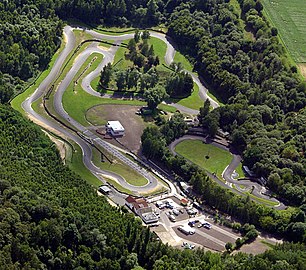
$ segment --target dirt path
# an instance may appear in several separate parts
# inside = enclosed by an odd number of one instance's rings
[[[66,151],[65,142],[57,138],[56,138],[47,132],[48,131],[42,130],[50,139],[50,140],[54,142],[56,146],[59,151],[61,159],[64,160],[65,160],[66,155]]]
[[[298,64],[298,66],[302,75],[303,75],[303,76],[306,81],[306,63],[302,63]]]
[[[27,114],[27,117],[36,124],[42,127],[43,128],[42,130],[55,144],[60,153],[60,156],[62,160],[65,160],[66,154],[66,149],[64,141],[61,140],[56,138],[48,133],[46,130],[47,130],[57,135],[57,136],[64,137],[61,133],[42,122],[33,117],[29,114]]]

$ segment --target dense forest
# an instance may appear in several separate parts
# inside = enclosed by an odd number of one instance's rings
[[[17,92],[22,91],[26,81],[32,78],[45,68],[60,43],[63,20],[72,17],[91,24],[144,27],[165,23],[169,28],[169,34],[194,61],[199,72],[223,99],[226,105],[203,116],[203,125],[220,127],[231,132],[233,141],[244,153],[245,162],[259,174],[266,176],[270,187],[293,203],[301,206],[290,216],[236,197],[215,185],[195,167],[190,166],[187,173],[184,161],[168,156],[168,166],[176,166],[178,174],[194,184],[195,188],[212,198],[223,198],[222,202],[211,199],[209,203],[229,212],[249,215],[249,221],[271,231],[286,232],[291,240],[300,241],[305,240],[305,137],[305,85],[298,77],[296,68],[286,62],[283,50],[276,37],[277,30],[270,27],[262,15],[262,5],[252,0],[241,1],[242,16],[225,0],[190,1],[172,0],[115,0],[111,1],[67,0],[12,0],[0,2],[0,102],[5,103]],[[0,105],[1,164],[0,169],[0,268],[10,269],[195,269],[306,269],[306,250],[303,244],[285,244],[277,246],[261,255],[253,256],[240,253],[232,256],[200,251],[179,251],[161,243],[130,214],[126,213],[124,209],[111,207],[103,197],[98,197],[94,189],[63,165],[55,146],[38,128],[14,111],[7,105]],[[174,138],[182,134],[184,127],[177,115],[173,120],[150,132],[161,134],[160,150]],[[247,39],[241,21],[246,22],[251,38]],[[191,52],[186,44],[196,44]],[[149,155],[164,154],[147,151]],[[263,224],[270,224],[272,228],[266,228]]]
[[[290,64],[286,59],[284,49],[277,38],[277,29],[271,28],[263,16],[261,2],[252,0],[240,0],[241,14],[227,1],[212,1],[190,1],[175,8],[169,19],[169,33],[186,53],[194,59],[196,69],[199,73],[211,86],[226,105],[214,110],[208,114],[201,117],[203,126],[209,129],[211,135],[215,135],[219,126],[230,133],[233,144],[243,153],[244,164],[249,166],[259,177],[263,176],[268,180],[267,184],[281,199],[285,199],[287,204],[300,205],[305,204],[306,192],[305,180],[306,176],[306,145],[305,141],[306,135],[306,83],[298,76],[296,66]],[[189,46],[189,44],[197,44],[197,50]]]
[[[193,251],[189,250],[179,251],[161,243],[149,230],[142,227],[141,222],[122,208],[115,208],[110,206],[103,197],[99,197],[93,188],[63,165],[55,146],[39,128],[6,105],[0,105],[0,130],[1,144],[0,161],[0,261],[1,269],[136,269],[229,269],[289,269],[305,269],[306,261],[306,251],[305,246],[298,244],[284,244],[262,254],[255,256],[239,253],[233,256],[213,253],[200,250]]]
[[[49,62],[60,42],[60,38],[62,31],[62,23],[52,9],[42,9],[40,5],[35,5],[31,3],[36,1],[28,1],[28,4],[21,4],[20,1],[1,1],[0,4],[0,91],[0,102],[6,102],[16,93],[20,92],[24,86],[24,82],[34,76],[38,75],[39,70],[43,70]]]

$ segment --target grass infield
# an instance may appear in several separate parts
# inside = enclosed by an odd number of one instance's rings
[[[217,177],[221,179],[222,177],[222,173],[228,164],[231,162],[232,158],[231,154],[227,151],[214,146],[210,144],[206,144],[199,140],[184,140],[177,145],[175,149],[176,152],[184,157],[208,171],[212,173],[216,173]]]

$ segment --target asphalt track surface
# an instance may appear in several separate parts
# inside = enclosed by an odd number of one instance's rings
[[[225,169],[222,174],[223,177],[226,182],[222,181],[210,173],[207,174],[220,185],[226,188],[230,189],[235,193],[241,195],[245,195],[245,191],[252,191],[253,196],[267,200],[278,203],[274,208],[281,210],[286,208],[285,205],[274,198],[270,198],[269,196],[264,193],[265,189],[263,186],[256,182],[252,181],[248,179],[238,181],[232,178],[232,175],[234,171],[238,166],[241,161],[241,156],[231,151],[227,147],[222,145],[215,142],[209,143],[217,147],[231,152],[232,156],[231,162]],[[186,135],[177,139],[169,145],[170,151],[176,155],[175,147],[181,142],[185,140],[200,140],[207,143],[206,138],[200,136],[190,135]],[[240,185],[244,186],[244,188],[241,188]]]
[[[150,173],[133,161],[132,161],[119,151],[104,141],[95,134],[70,117],[63,107],[62,100],[63,94],[70,84],[81,67],[92,53],[99,53],[104,55],[103,60],[96,70],[92,72],[82,80],[81,85],[86,92],[99,97],[101,95],[91,88],[90,83],[101,71],[106,64],[112,62],[119,45],[125,40],[133,38],[134,34],[129,34],[114,36],[107,35],[98,33],[92,30],[84,30],[97,39],[105,39],[114,40],[116,45],[107,50],[98,47],[99,42],[93,42],[83,51],[77,57],[73,65],[59,85],[54,96],[54,108],[56,112],[82,134],[82,138],[75,134],[71,133],[66,129],[52,121],[50,121],[37,113],[32,108],[32,103],[43,96],[47,90],[58,77],[65,61],[76,45],[76,40],[73,31],[75,29],[67,25],[64,29],[64,33],[67,42],[64,49],[56,60],[49,74],[32,95],[23,102],[22,106],[24,110],[38,120],[58,131],[74,141],[81,147],[83,154],[83,161],[86,167],[96,176],[101,179],[101,175],[109,176],[117,179],[121,186],[135,192],[146,192],[155,188],[158,184],[157,179]],[[92,152],[90,144],[94,142],[96,143],[127,165],[149,180],[145,186],[134,186],[126,182],[124,178],[114,173],[102,170],[92,163]],[[166,43],[167,47],[165,58],[165,63],[170,64],[173,60],[176,51],[165,35],[158,33],[150,32],[151,36],[161,39]],[[179,109],[184,111],[184,107],[178,105]],[[186,112],[190,113],[190,109],[186,108]],[[203,91],[202,96],[206,94]],[[198,112],[193,110],[193,113]]]
[[[54,99],[54,104],[56,112],[59,114],[75,127],[84,135],[83,139],[76,134],[72,133],[65,128],[58,124],[45,118],[34,111],[31,104],[44,95],[49,87],[54,81],[60,73],[61,68],[67,57],[74,48],[75,46],[75,37],[73,33],[73,28],[66,26],[64,29],[64,35],[66,36],[67,42],[65,47],[55,62],[49,74],[32,95],[25,100],[22,104],[23,109],[34,118],[48,126],[58,131],[77,143],[81,147],[83,155],[83,163],[98,179],[103,180],[102,175],[108,176],[114,178],[124,187],[135,192],[146,192],[156,187],[158,183],[156,178],[151,174],[111,146],[103,141],[90,131],[88,130],[73,119],[64,111],[61,100],[63,92],[69,84],[68,82],[72,80],[74,76],[73,74],[78,71],[79,65],[74,65],[62,82],[60,84]],[[141,187],[132,185],[126,182],[124,178],[114,173],[102,170],[94,165],[92,162],[92,149],[90,144],[90,140],[83,140],[84,137],[93,140],[98,144],[102,145],[105,149],[117,156],[126,163],[148,179],[148,184]],[[77,57],[77,64],[81,65],[92,52],[100,50],[91,46],[89,46],[89,51],[83,51],[83,57]]]
[[[109,63],[113,62],[115,54],[121,43],[126,40],[133,38],[134,34],[127,34],[114,36],[98,33],[92,30],[82,29],[97,39],[103,39],[114,40],[115,45],[108,49],[104,49],[98,46],[99,42],[93,42],[83,51],[77,56],[72,67],[60,83],[54,96],[54,108],[56,112],[82,134],[82,137],[69,131],[58,124],[45,118],[37,113],[32,108],[32,103],[43,96],[60,74],[64,63],[68,56],[76,46],[76,40],[73,32],[74,28],[67,26],[63,29],[67,41],[65,47],[56,60],[49,74],[32,95],[25,100],[22,104],[23,109],[39,121],[63,134],[74,141],[81,147],[83,154],[83,163],[97,178],[103,181],[102,175],[117,179],[121,186],[135,192],[147,192],[157,187],[158,183],[157,179],[149,172],[135,162],[126,157],[122,152],[104,141],[88,129],[70,117],[64,109],[62,102],[62,98],[65,91],[73,80],[81,67],[92,53],[99,53],[104,55],[103,59],[97,68],[86,76],[81,82],[81,86],[85,91],[94,96],[101,97],[101,94],[95,91],[90,85],[91,81],[99,75],[104,66]],[[132,168],[148,180],[147,184],[143,186],[134,186],[125,181],[125,179],[118,174],[100,169],[92,163],[92,151],[91,144],[94,142],[99,145],[127,165]],[[165,42],[167,46],[165,57],[165,61],[167,65],[172,64],[175,54],[175,50],[169,39],[165,35],[160,33],[150,32],[150,36],[158,38]],[[227,183],[219,181],[220,185],[231,188],[235,181],[231,177],[233,171],[238,165],[240,161],[240,156],[234,155],[232,161],[224,172],[224,177]],[[198,77],[190,73],[194,81],[199,87],[199,95],[204,101],[207,97],[210,100],[213,107],[218,107],[218,104],[207,95],[207,89],[203,86]],[[247,188],[254,188],[253,193],[256,196],[267,199],[261,192],[263,187],[258,184],[247,180],[238,181]],[[178,104],[170,104],[181,111],[188,113],[197,114],[198,111],[187,108]],[[231,189],[235,192],[241,194],[243,190],[236,184],[237,190]],[[171,146],[174,152],[174,146],[180,141],[178,140]],[[112,96],[103,95],[103,98]],[[282,207],[281,203],[278,207]]]

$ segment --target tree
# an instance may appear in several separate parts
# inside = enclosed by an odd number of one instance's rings
[[[235,242],[236,248],[237,249],[239,249],[243,244],[243,240],[241,238],[237,238]]]
[[[142,39],[144,40],[148,40],[150,37],[150,32],[148,30],[144,30],[141,36]]]
[[[127,77],[126,71],[122,70],[119,70],[116,74],[116,84],[119,91],[121,91],[125,88],[126,84],[126,75]]]
[[[141,137],[142,147],[142,152],[147,158],[152,159],[159,158],[163,155],[165,146],[166,144],[164,139],[158,128],[155,126],[148,126],[144,131]]]
[[[126,82],[128,89],[131,89],[133,87],[137,88],[138,78],[139,80],[140,75],[139,71],[135,68],[131,69],[130,68],[127,72]]]
[[[154,50],[153,44],[152,44],[149,49],[148,54],[148,56],[154,56],[155,55]]]
[[[166,88],[167,92],[170,96],[179,97],[183,96],[190,95],[193,88],[193,81],[191,75],[186,72],[182,71],[180,72],[173,72],[166,82]],[[175,67],[177,67],[176,64]]]
[[[100,79],[100,84],[102,87],[106,87],[107,88],[111,79],[112,73],[112,67],[111,63],[109,63],[105,66],[104,67],[101,72]]]
[[[136,52],[136,44],[135,39],[130,39],[128,43],[127,47],[129,50],[131,55],[133,52]]]
[[[158,11],[158,6],[155,0],[149,0],[147,4],[147,12],[148,22],[150,22],[152,24],[158,24],[158,14],[157,9]]]
[[[273,27],[271,29],[271,35],[273,36],[277,36],[278,35],[278,31],[277,28]]]
[[[149,48],[149,46],[146,40],[145,39],[145,43],[144,41],[141,48],[141,52],[144,56],[148,56]]]
[[[134,58],[133,60],[135,65],[136,65],[140,68],[144,65],[145,61],[145,56],[141,54],[137,54]]]
[[[231,252],[233,249],[233,244],[231,242],[227,242],[225,246],[226,250],[229,252]]]
[[[164,88],[160,86],[155,86],[157,87],[147,89],[144,93],[144,97],[150,109],[155,110],[160,103],[166,98],[168,97],[168,96]]]
[[[204,103],[204,106],[202,107],[200,107],[200,111],[198,115],[198,119],[201,125],[203,125],[203,122],[205,118],[208,114],[210,109],[210,100],[207,98]]]
[[[134,39],[136,45],[140,40],[140,33],[139,29],[136,29],[134,35]]]

